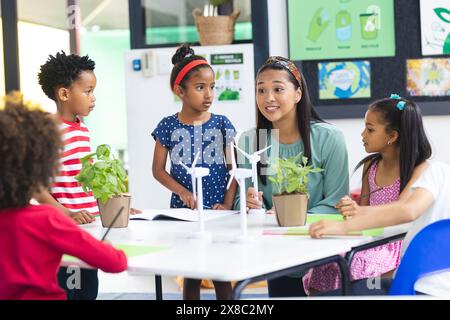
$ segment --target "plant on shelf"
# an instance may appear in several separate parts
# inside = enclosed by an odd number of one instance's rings
[[[99,206],[102,223],[104,227],[109,227],[118,211],[123,205],[124,209],[121,215],[114,224],[114,227],[126,227],[128,224],[130,208],[130,202],[131,198],[127,193],[127,174],[120,160],[114,158],[111,153],[111,149],[109,145],[104,144],[97,147],[96,152],[88,155],[81,159],[82,168],[80,172],[75,178],[81,183],[82,187],[85,192],[92,191],[95,199],[97,200]]]
[[[199,37],[200,45],[218,45],[231,44],[233,40],[235,23],[240,14],[240,10],[235,10],[229,15],[218,15],[218,7],[226,4],[230,2],[230,0],[209,0],[209,4],[206,4],[203,11],[199,8],[194,9],[193,14],[197,30]]]
[[[308,193],[309,174],[324,171],[320,168],[314,168],[313,165],[308,165],[308,158],[303,156],[302,152],[298,155],[287,159],[281,158],[277,158],[271,165],[272,174],[269,179],[273,184],[273,201],[275,208],[278,224],[281,226],[289,226],[304,225],[306,222],[306,213],[309,194]]]
[[[228,0],[209,0],[209,4],[206,4],[204,8],[204,12],[203,15],[206,16],[218,16],[218,8],[220,5],[224,5],[228,3],[230,1]]]

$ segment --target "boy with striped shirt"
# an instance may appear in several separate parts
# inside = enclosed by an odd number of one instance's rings
[[[78,211],[83,210],[92,216],[98,215],[99,213],[96,201],[93,197],[92,191],[85,193],[79,183],[74,177],[79,174],[82,166],[80,159],[91,153],[89,131],[83,122],[72,122],[62,119],[60,126],[62,134],[62,140],[64,145],[64,149],[60,157],[60,172],[55,178],[50,191],[52,196],[59,203],[69,210],[74,211]]]
[[[92,192],[85,193],[75,177],[81,170],[81,158],[91,153],[89,133],[87,128],[82,122],[80,117],[86,117],[94,109],[96,99],[94,95],[94,90],[96,86],[96,77],[94,73],[95,63],[87,56],[67,55],[63,52],[50,57],[42,67],[38,76],[40,84],[45,94],[56,103],[57,109],[56,116],[60,126],[64,147],[60,159],[60,170],[49,190],[43,189],[33,197],[41,204],[48,204],[61,209],[64,213],[72,218],[79,224],[91,223],[99,212],[96,201],[93,196]],[[97,270],[81,269],[81,280],[79,288],[72,288],[71,283],[73,276],[66,268],[60,268],[58,275],[59,285],[66,290],[69,300],[91,300],[96,299],[98,292],[98,281]]]

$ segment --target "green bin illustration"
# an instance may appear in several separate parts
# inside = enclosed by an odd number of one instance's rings
[[[352,35],[352,26],[351,17],[350,13],[346,10],[341,10],[337,13],[336,18],[336,36],[337,40],[342,41],[346,41],[351,39]]]
[[[377,38],[378,37],[377,20],[377,15],[373,13],[367,13],[363,14],[360,14],[361,35],[364,40],[373,40]]]
[[[313,42],[316,42],[320,37],[324,31],[328,26],[330,22],[329,16],[324,8],[318,8],[315,13],[310,22],[307,38]]]

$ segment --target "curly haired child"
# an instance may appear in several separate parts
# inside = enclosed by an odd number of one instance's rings
[[[60,132],[55,122],[48,114],[38,110],[29,110],[18,92],[7,96],[5,104],[0,111],[0,181],[0,250],[2,257],[0,264],[0,299],[66,299],[68,295],[59,287],[56,275],[64,253],[80,258],[92,266],[97,267],[107,272],[123,272],[127,266],[127,260],[124,252],[114,249],[111,245],[100,242],[76,225],[74,221],[57,208],[46,205],[29,205],[30,201],[34,193],[43,188],[47,188],[58,167],[59,153],[62,146]]]

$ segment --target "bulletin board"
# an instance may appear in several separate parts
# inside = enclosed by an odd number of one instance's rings
[[[357,58],[395,56],[394,0],[316,0],[312,1],[304,0],[292,0],[288,2],[290,57],[295,60],[319,60],[345,58]],[[301,12],[301,18],[294,18]]]
[[[408,65],[423,65],[412,60],[433,58],[445,59],[438,62],[445,66],[445,60],[450,59],[450,54],[430,55],[422,55],[420,13],[420,0],[394,0],[395,51],[395,56],[389,57],[342,58],[336,59],[300,60],[291,58],[303,72],[312,101],[323,118],[357,118],[362,117],[367,109],[367,105],[371,102],[388,96],[392,93],[397,93],[402,96],[418,103],[425,115],[450,115],[450,95],[442,95],[443,90],[438,91],[441,95],[431,96],[424,96],[416,95],[417,91],[409,89],[412,85],[408,84],[412,75],[411,71],[408,76]],[[369,65],[364,69],[365,75],[357,75],[363,79],[370,78],[370,97],[367,97],[367,89],[364,94],[350,95],[344,93],[337,98],[324,94],[325,90],[320,68],[327,64],[334,64],[333,67],[344,68],[354,65],[358,65],[358,60],[360,65]],[[288,8],[290,2],[310,1],[308,0],[287,0]],[[422,90],[422,93],[437,92],[432,90]],[[294,15],[288,11],[288,18],[293,19]],[[339,78],[338,81],[352,80]],[[355,88],[356,79],[351,86]],[[341,76],[345,76],[345,72],[341,72]],[[295,18],[300,19],[301,13]],[[372,0],[373,4],[378,1]],[[330,0],[338,2],[340,0]],[[349,0],[354,2],[359,0]]]

